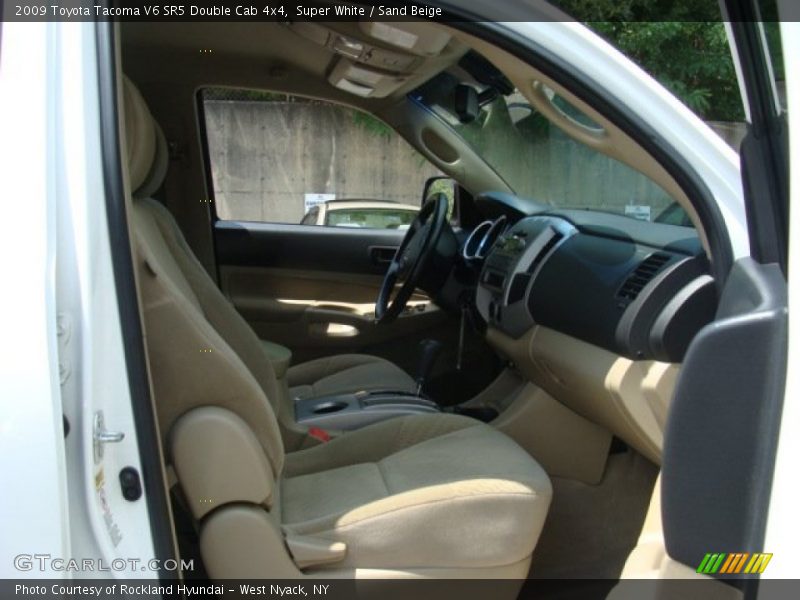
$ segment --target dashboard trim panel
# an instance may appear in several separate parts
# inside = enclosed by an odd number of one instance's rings
[[[648,224],[658,232],[649,235],[665,245],[656,247],[643,244],[626,235],[622,225],[642,230],[642,224],[627,218],[604,214],[596,228],[579,228],[571,221],[553,213],[542,213],[519,220],[497,239],[485,260],[479,278],[475,297],[477,310],[487,323],[515,339],[536,324],[543,325],[634,360],[653,359],[680,362],[693,335],[712,320],[716,299],[705,286],[689,285],[701,278],[707,282],[709,266],[698,241],[692,242],[692,229],[668,227],[664,232],[661,224]],[[657,335],[668,330],[671,342],[666,344]],[[688,287],[693,293],[681,295],[683,303],[672,300]],[[660,324],[660,330],[653,330],[657,319]],[[626,286],[625,296],[619,292]]]

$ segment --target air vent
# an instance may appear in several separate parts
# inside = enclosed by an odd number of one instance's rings
[[[550,252],[565,236],[559,231],[553,231],[553,235],[544,246],[534,259],[526,271],[528,274],[533,274],[542,261]]]
[[[518,273],[513,278],[508,294],[507,304],[510,305],[524,299],[525,292],[529,283],[532,275],[523,273]]]
[[[662,253],[653,253],[643,260],[639,265],[628,277],[618,291],[617,297],[623,301],[625,305],[635,300],[639,294],[644,288],[664,266],[670,260],[670,256]]]

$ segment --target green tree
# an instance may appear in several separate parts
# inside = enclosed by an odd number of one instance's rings
[[[708,120],[737,121],[744,119],[737,80],[724,26],[721,21],[717,3],[708,0],[550,0],[578,20],[582,21],[632,59],[703,118]]]

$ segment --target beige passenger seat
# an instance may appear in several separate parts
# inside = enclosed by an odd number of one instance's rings
[[[452,414],[428,414],[397,418],[359,429],[307,450],[286,453],[278,424],[275,379],[262,353],[260,340],[206,275],[166,209],[148,197],[158,188],[166,170],[165,142],[139,91],[125,78],[123,88],[130,184],[133,192],[132,227],[147,351],[159,424],[165,448],[189,510],[198,527],[203,561],[211,578],[358,577],[440,577],[525,578],[553,494],[547,474],[519,445],[487,424]]]

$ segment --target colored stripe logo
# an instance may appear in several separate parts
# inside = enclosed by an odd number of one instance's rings
[[[709,574],[758,574],[763,573],[774,554],[768,553],[707,553],[704,557],[697,569],[696,573]]]

